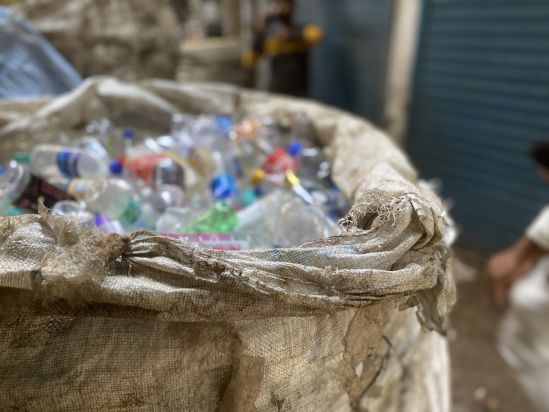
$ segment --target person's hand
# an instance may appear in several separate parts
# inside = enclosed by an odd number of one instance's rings
[[[497,304],[501,305],[505,304],[510,289],[515,279],[514,274],[518,265],[519,256],[514,249],[508,249],[491,257],[487,265],[487,273],[491,288],[492,294]]]
[[[507,301],[510,289],[516,281],[528,273],[532,268],[535,263],[535,259],[525,255],[518,247],[512,247],[495,255],[489,260],[486,268],[491,287],[492,293],[495,300],[498,305],[504,305]]]

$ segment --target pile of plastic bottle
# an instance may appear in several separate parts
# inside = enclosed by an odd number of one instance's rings
[[[115,127],[106,119],[89,124],[83,133],[71,139],[61,135],[58,144],[38,144],[30,153],[16,152],[9,164],[0,169],[0,215],[11,216],[36,212],[40,198],[52,214],[70,217],[85,225],[96,226],[106,232],[126,233],[137,230],[155,231],[165,236],[182,239],[218,249],[235,250],[251,248],[278,248],[295,246],[337,233],[336,220],[346,212],[347,204],[330,177],[330,166],[321,149],[314,144],[315,138],[307,116],[297,116],[292,125],[285,127],[268,117],[247,119],[237,122],[226,116],[177,114],[173,116],[170,135],[151,136],[129,128],[123,129]]]

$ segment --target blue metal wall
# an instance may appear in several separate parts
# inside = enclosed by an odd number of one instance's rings
[[[297,20],[302,23],[313,22],[320,24],[325,31],[325,40],[314,49],[311,58],[310,91],[312,98],[363,116],[377,123],[381,122],[385,75],[392,0],[297,0]]]
[[[407,142],[407,148],[414,162],[425,177],[441,177],[444,185],[443,193],[455,201],[454,216],[462,228],[462,243],[486,252],[490,252],[507,245],[520,235],[542,206],[549,201],[549,188],[538,179],[535,165],[527,158],[527,151],[533,143],[549,137],[549,0],[425,0]]]

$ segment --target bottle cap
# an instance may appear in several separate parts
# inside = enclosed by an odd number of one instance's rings
[[[3,175],[5,173],[6,169],[4,166],[0,166],[0,175]]]
[[[9,206],[7,210],[7,216],[19,216],[25,214],[25,213],[24,209],[11,205],[13,206]]]
[[[237,192],[237,183],[234,177],[226,173],[222,173],[214,178],[211,184],[212,195],[215,200],[222,200],[226,199],[232,195]]]
[[[123,135],[124,139],[132,140],[136,137],[134,129],[130,128],[124,128],[123,131]]]
[[[26,164],[30,163],[30,155],[28,152],[20,151],[16,151],[13,158],[17,163],[22,164]]]
[[[215,116],[215,120],[216,124],[221,131],[225,133],[226,133],[230,132],[232,128],[234,123],[230,116]]]
[[[101,213],[97,213],[95,217],[95,225],[98,227],[102,226],[111,222],[109,218],[105,215]]]
[[[123,168],[123,163],[118,160],[111,160],[110,163],[110,170],[111,174],[118,176],[122,174]]]
[[[287,186],[292,187],[296,186],[296,185],[300,184],[300,180],[298,176],[292,171],[288,171],[285,175],[285,182]]]
[[[254,203],[257,199],[258,195],[254,189],[252,188],[248,188],[243,191],[242,192],[240,196],[240,203],[244,206],[248,206]]]
[[[264,180],[266,178],[266,174],[264,170],[260,169],[255,169],[250,178],[250,182],[255,186],[259,186]]]
[[[303,149],[303,144],[298,141],[293,141],[288,145],[287,152],[293,157],[297,157],[302,153]]]

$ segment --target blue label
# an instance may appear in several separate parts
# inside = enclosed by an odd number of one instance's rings
[[[80,152],[72,150],[60,150],[57,155],[57,164],[59,169],[62,174],[68,177],[78,177],[77,166],[79,160],[81,155]]]

